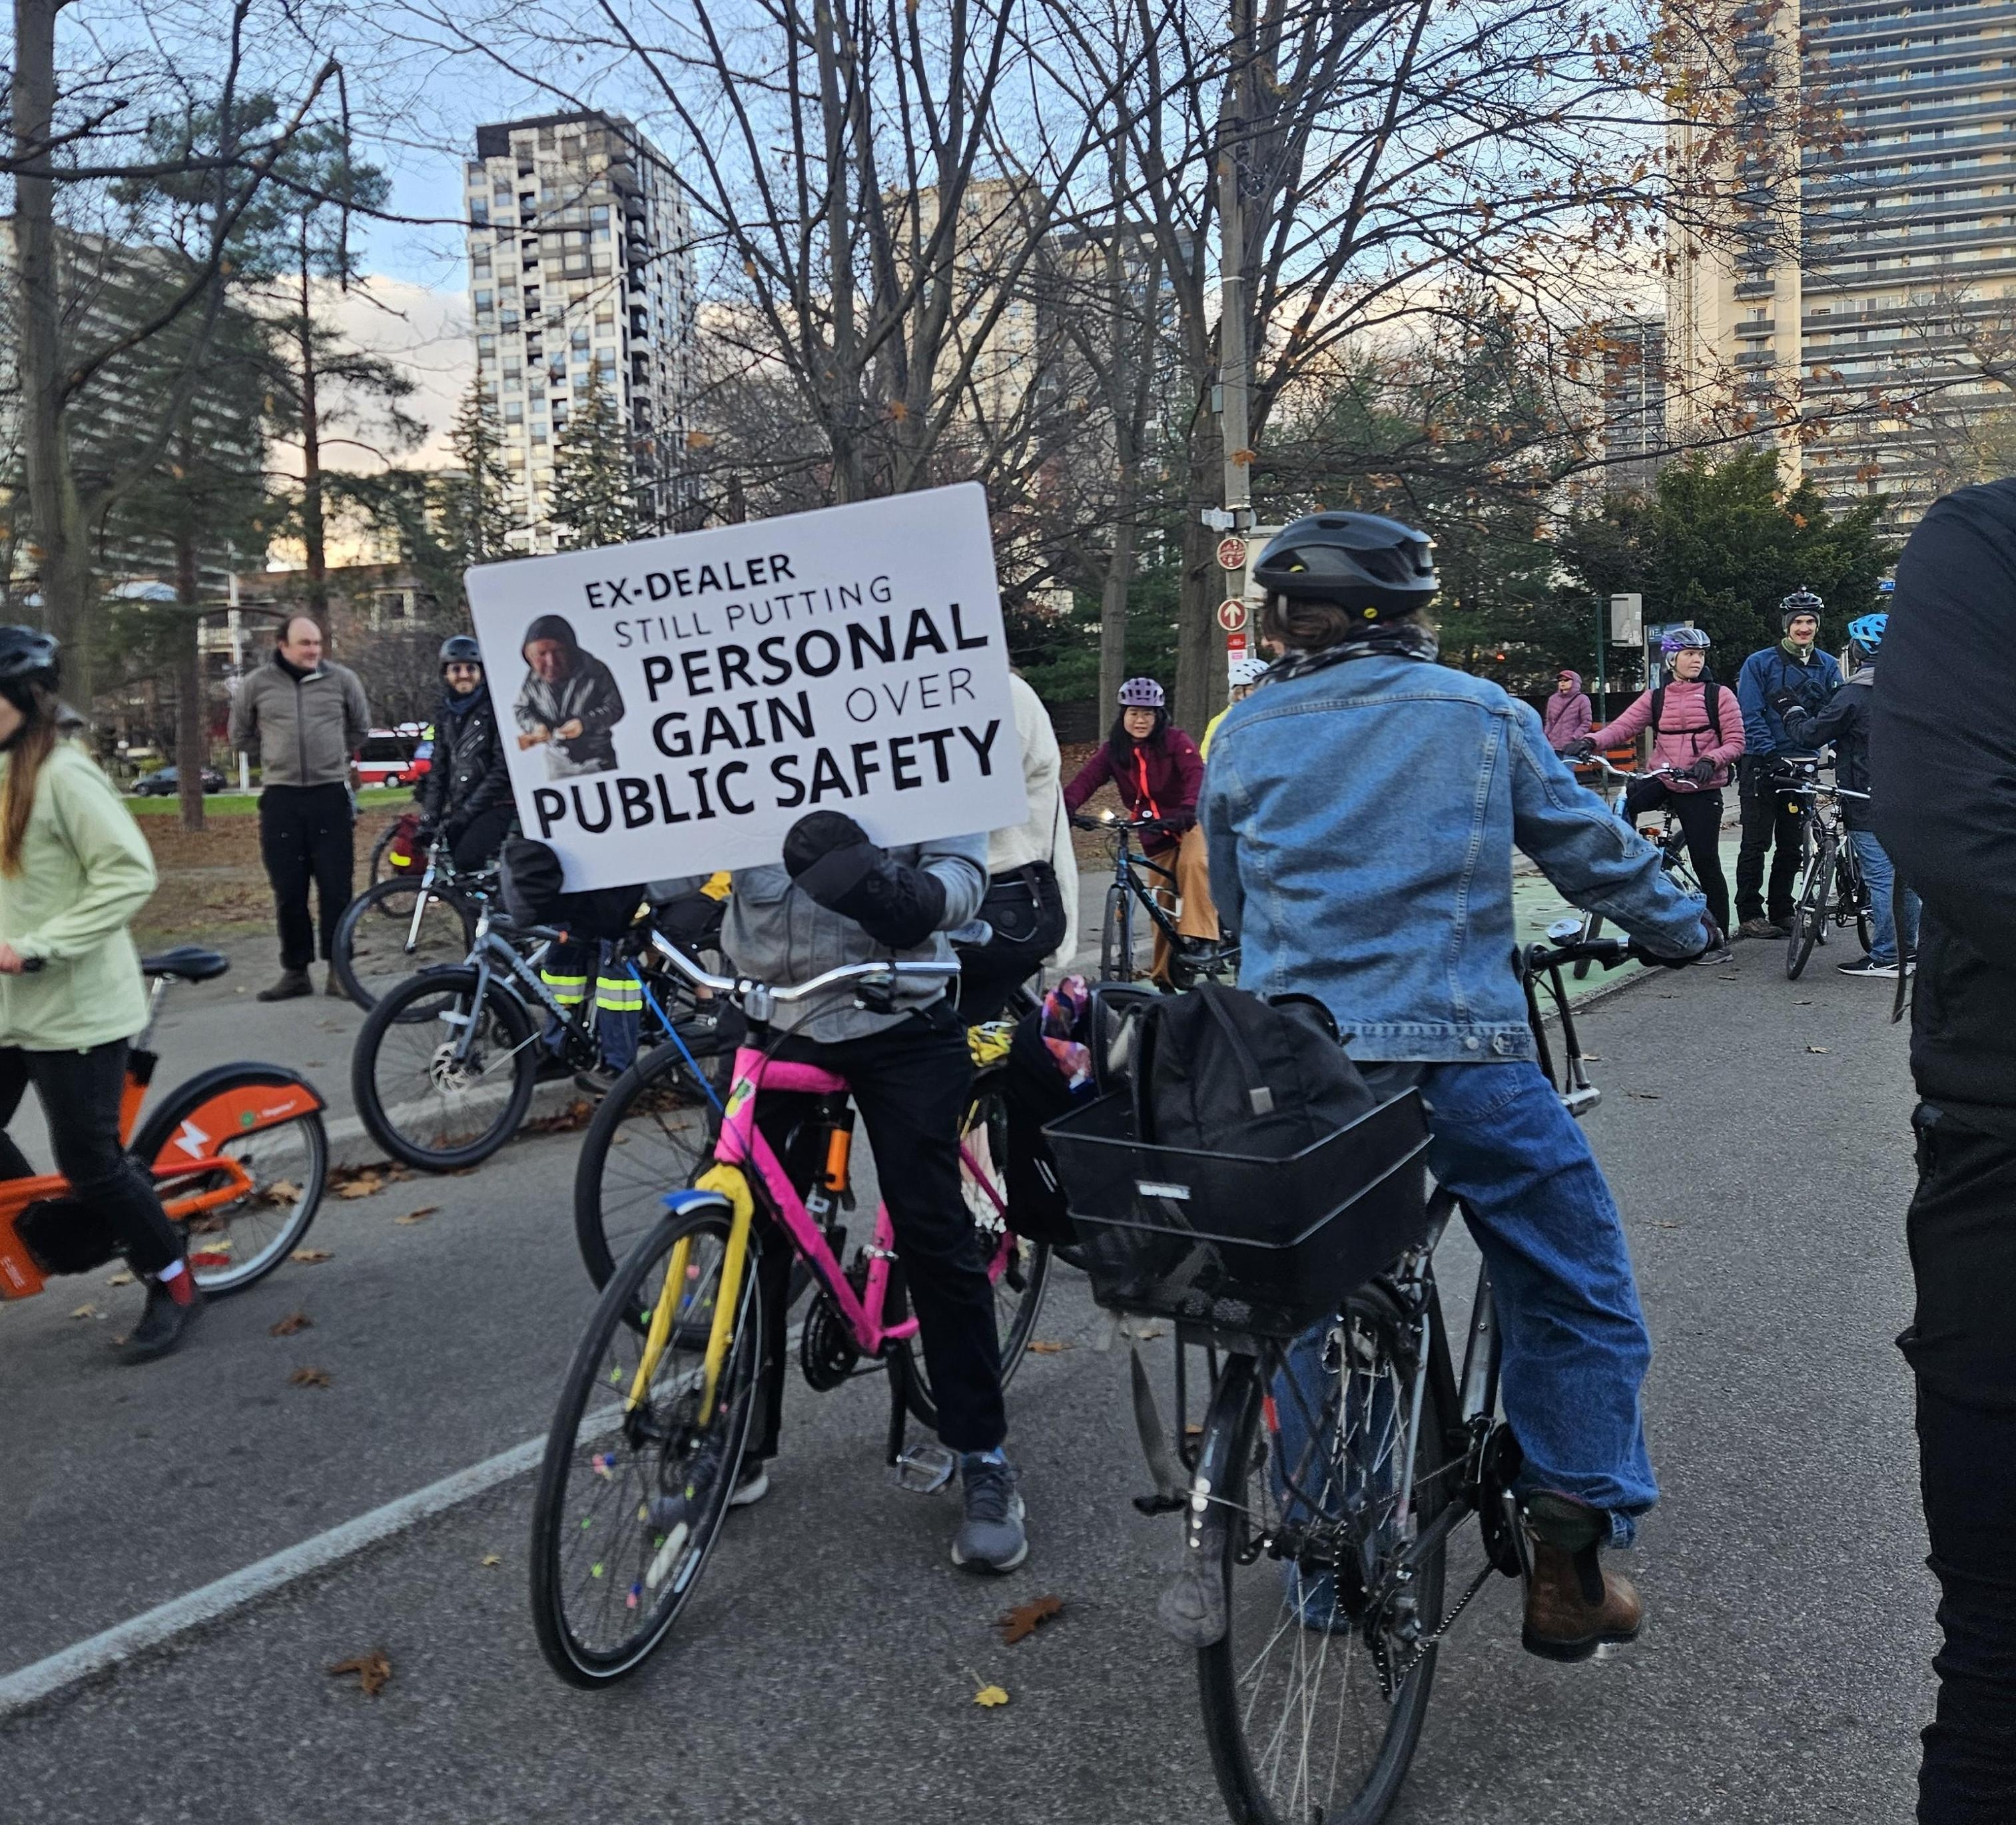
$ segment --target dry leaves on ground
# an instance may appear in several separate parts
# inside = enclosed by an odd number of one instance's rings
[[[1060,1596],[1047,1593],[1014,1606],[997,1619],[1004,1644],[1011,1645],[1035,1632],[1040,1624],[1060,1614],[1064,1607]]]
[[[374,1651],[369,1654],[357,1656],[329,1666],[326,1671],[333,1676],[355,1676],[365,1696],[375,1697],[392,1676],[393,1668],[388,1658],[381,1651]]]
[[[329,1372],[319,1367],[303,1366],[296,1369],[288,1377],[289,1384],[304,1387],[329,1387],[333,1384]]]
[[[415,1225],[425,1222],[441,1208],[436,1205],[428,1205],[419,1208],[394,1219],[395,1223],[400,1225]]]
[[[1827,1052],[1829,1048],[1809,1045],[1805,1049],[1809,1054],[1825,1055]]]
[[[122,1269],[109,1277],[106,1282],[107,1286],[113,1287],[121,1287],[134,1283],[135,1276],[130,1270]]]
[[[383,1164],[337,1168],[329,1172],[327,1182],[339,1199],[357,1200],[376,1194],[387,1185],[409,1178],[411,1172],[403,1165]]]
[[[484,1568],[495,1568],[502,1564],[502,1554],[492,1551],[482,1556],[479,1562]]]
[[[1634,1089],[1625,1092],[1628,1096],[1641,1100],[1661,1100],[1661,1093],[1653,1092]]]
[[[86,1302],[73,1309],[69,1315],[72,1319],[102,1319],[104,1316],[94,1304]]]
[[[1029,1353],[1050,1355],[1060,1353],[1070,1348],[1070,1344],[1063,1341],[1048,1340],[1033,1340],[1026,1346]]]
[[[311,1265],[322,1263],[333,1258],[333,1251],[314,1248],[301,1248],[293,1251],[290,1258],[295,1262]]]
[[[312,1326],[314,1321],[304,1310],[296,1310],[278,1320],[269,1327],[269,1335],[276,1337],[290,1337]]]
[[[1009,1694],[1006,1690],[996,1684],[987,1684],[979,1686],[972,1701],[977,1706],[991,1708],[1005,1705],[1010,1702]]]
[[[574,1132],[585,1128],[593,1118],[594,1104],[585,1099],[578,1099],[553,1114],[532,1119],[523,1124],[520,1132],[525,1134],[543,1135]]]
[[[265,1187],[262,1195],[266,1201],[275,1206],[291,1205],[301,1196],[301,1187],[289,1180],[279,1179]]]

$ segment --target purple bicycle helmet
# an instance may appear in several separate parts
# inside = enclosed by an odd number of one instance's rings
[[[1149,677],[1135,677],[1124,682],[1118,692],[1118,702],[1124,707],[1161,709],[1165,706],[1165,693],[1160,684]]]
[[[1683,650],[1708,650],[1712,645],[1709,635],[1703,631],[1688,625],[1670,629],[1664,635],[1661,642],[1661,650],[1663,655],[1669,659]]]

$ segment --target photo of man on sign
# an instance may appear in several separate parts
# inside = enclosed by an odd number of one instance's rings
[[[528,668],[514,707],[520,731],[517,745],[521,751],[544,746],[547,778],[557,779],[614,770],[617,765],[610,729],[625,716],[625,702],[610,668],[581,649],[570,621],[558,614],[540,616],[528,626],[521,649]]]

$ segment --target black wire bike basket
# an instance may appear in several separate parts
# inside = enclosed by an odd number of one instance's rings
[[[1111,1310],[1171,1319],[1242,1334],[1294,1337],[1333,1314],[1346,1296],[1426,1237],[1426,1121],[1418,1092],[1411,1090],[1287,1157],[1262,1158],[1147,1144],[1136,1139],[1130,1097],[1110,1094],[1051,1123],[1044,1129],[1059,1168],[1096,1301]]]

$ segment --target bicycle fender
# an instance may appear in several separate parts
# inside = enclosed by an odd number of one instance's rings
[[[211,1067],[179,1085],[152,1114],[127,1150],[148,1165],[184,1164],[225,1140],[295,1120],[327,1107],[319,1092],[305,1077],[283,1066],[240,1063]]]

